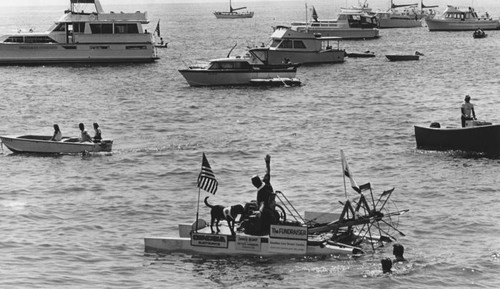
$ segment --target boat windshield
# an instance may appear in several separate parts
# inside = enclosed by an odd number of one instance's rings
[[[214,62],[209,66],[208,70],[222,70],[233,69],[246,70],[251,68],[250,64],[247,62]]]

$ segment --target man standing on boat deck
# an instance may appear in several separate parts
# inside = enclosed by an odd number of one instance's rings
[[[253,176],[251,180],[253,185],[257,188],[257,199],[258,213],[257,213],[260,217],[260,224],[261,222],[260,231],[262,235],[269,234],[271,224],[275,224],[279,221],[276,217],[275,206],[275,194],[270,182],[270,155],[266,155],[265,159],[266,165],[266,173],[262,181],[259,176]]]
[[[465,99],[465,103],[462,104],[461,110],[462,116],[461,114],[461,119],[462,127],[465,127],[466,120],[476,120],[476,117],[474,109],[474,105],[471,103],[470,102],[470,96],[468,95],[466,95]],[[472,118],[471,116],[472,113]]]

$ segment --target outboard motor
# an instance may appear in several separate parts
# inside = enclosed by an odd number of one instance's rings
[[[432,128],[440,128],[440,123],[436,122],[432,122],[430,126]]]

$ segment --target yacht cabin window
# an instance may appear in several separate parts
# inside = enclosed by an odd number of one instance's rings
[[[302,42],[304,41],[299,40],[295,40],[293,41],[294,45],[294,48],[299,49],[305,49],[306,47],[304,43]]]
[[[90,26],[92,34],[112,34],[112,24],[103,24],[97,23],[95,24],[90,24]]]
[[[85,22],[75,22],[71,25],[73,25],[73,31],[77,33],[84,33],[85,29]]]
[[[279,48],[290,48],[294,47],[292,45],[292,41],[290,40],[282,40],[282,41],[279,46]]]
[[[115,34],[138,34],[139,32],[137,24],[115,24]]]
[[[65,23],[59,23],[54,29],[53,31],[57,31],[64,32],[65,30]]]

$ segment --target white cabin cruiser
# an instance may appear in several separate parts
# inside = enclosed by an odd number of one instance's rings
[[[289,62],[303,64],[334,63],[344,63],[345,51],[339,48],[340,37],[322,37],[318,35],[314,35],[309,33],[295,31],[285,26],[277,26],[271,37],[271,44],[267,47],[252,48],[253,55],[257,56],[261,61],[267,64],[279,64]],[[336,44],[334,48],[333,44]]]
[[[210,60],[209,64],[205,66],[192,66],[186,69],[179,70],[190,86],[227,86],[250,85],[275,85],[292,86],[299,85],[300,81],[295,77],[298,64],[289,63],[285,63],[273,65],[264,63],[257,58],[252,51],[249,51],[251,57],[229,57]]]
[[[0,37],[0,64],[36,64],[59,63],[89,63],[138,62],[151,62],[158,59],[152,39],[152,34],[143,29],[143,24],[150,23],[146,16],[146,12],[124,13],[104,12],[99,0],[70,0],[70,8],[65,13],[48,31],[40,33],[31,32],[6,35]]]
[[[344,39],[373,39],[379,37],[379,31],[376,27],[378,26],[378,21],[376,17],[363,12],[349,11],[341,11],[338,15],[337,19],[333,20],[319,20],[317,14],[313,14],[313,20],[309,22],[295,22],[291,23],[291,28],[296,31],[314,34],[320,34],[324,37],[340,37]]]
[[[440,17],[435,17],[431,19],[427,19],[426,21],[429,31],[473,31],[477,29],[488,30],[496,30],[500,29],[500,19],[493,19],[486,13],[480,17],[472,7],[462,8],[449,5]]]

